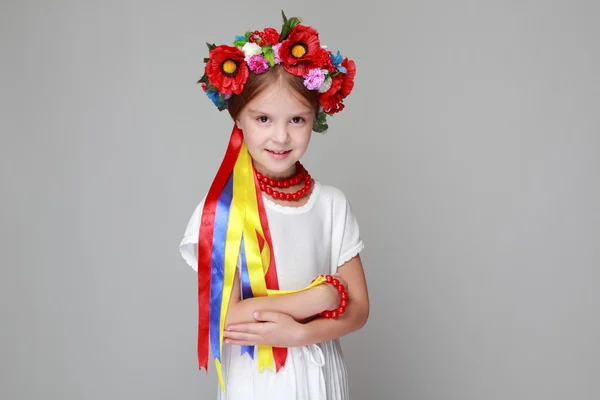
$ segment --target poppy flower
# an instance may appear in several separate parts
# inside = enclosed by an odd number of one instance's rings
[[[210,50],[205,72],[210,83],[222,94],[240,94],[249,75],[249,71],[246,65],[245,54],[239,48],[226,45],[221,45]]]
[[[288,38],[284,40],[279,48],[279,56],[286,71],[297,76],[303,76],[307,74],[309,70],[316,68],[321,68],[325,62],[331,63],[329,56],[329,52],[321,47],[317,31],[311,27],[299,24],[290,30]]]
[[[346,73],[341,74],[342,80],[341,93],[344,98],[350,94],[354,87],[354,80],[356,73],[356,66],[354,61],[345,58],[342,62],[342,66],[346,69]]]

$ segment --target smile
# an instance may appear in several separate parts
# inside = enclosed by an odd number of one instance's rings
[[[276,151],[267,149],[265,149],[269,152],[273,154],[280,155],[286,154],[292,151],[290,150]]]
[[[281,161],[287,159],[290,154],[291,154],[292,150],[275,150],[265,149],[269,155],[270,158],[277,161]]]

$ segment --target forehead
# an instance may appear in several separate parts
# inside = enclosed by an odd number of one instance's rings
[[[303,100],[300,95],[296,93],[285,85],[277,84],[268,87],[248,102],[244,110],[250,113],[256,113],[258,112],[276,114],[290,114],[309,113],[313,110]]]

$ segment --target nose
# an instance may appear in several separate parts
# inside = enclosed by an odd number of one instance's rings
[[[271,140],[275,143],[279,144],[283,144],[288,143],[290,139],[290,135],[288,129],[288,125],[287,123],[283,125],[278,125],[274,127],[272,136]]]

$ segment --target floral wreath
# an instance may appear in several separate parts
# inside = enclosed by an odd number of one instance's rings
[[[309,26],[302,25],[300,19],[296,17],[287,18],[282,10],[283,25],[280,33],[274,28],[266,28],[262,31],[247,32],[242,36],[236,36],[232,46],[224,45],[217,46],[207,43],[210,57],[203,59],[206,64],[204,74],[199,81],[206,94],[221,111],[228,108],[227,102],[231,95],[241,93],[250,73],[261,74],[279,64],[289,73],[304,78],[304,85],[310,90],[317,90],[319,94],[319,111],[313,127],[314,131],[322,133],[328,130],[326,118],[344,109],[344,100],[353,89],[356,70],[354,61],[342,57],[339,50],[334,54],[321,45],[317,30]]]

